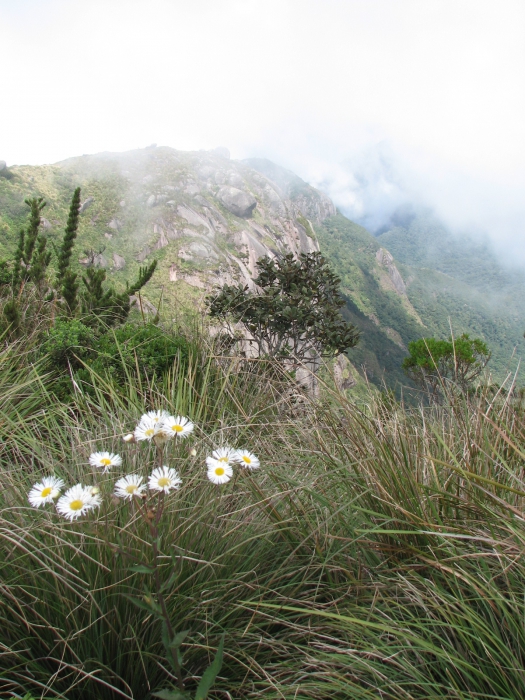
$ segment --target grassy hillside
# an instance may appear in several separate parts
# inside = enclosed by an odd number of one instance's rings
[[[451,322],[454,333],[469,332],[486,340],[493,353],[491,367],[497,380],[504,379],[515,346],[521,354],[525,316],[521,302],[525,291],[524,280],[500,267],[486,245],[453,239],[439,223],[427,216],[416,217],[376,238],[335,211],[329,199],[291,173],[262,158],[234,162],[212,152],[183,152],[162,148],[73,158],[52,166],[23,166],[10,168],[9,177],[0,178],[0,257],[9,257],[15,249],[17,233],[27,217],[26,197],[39,196],[46,198],[45,231],[52,245],[61,241],[71,194],[76,186],[82,186],[83,209],[73,263],[76,270],[83,273],[82,259],[91,252],[101,252],[97,264],[105,267],[109,282],[121,289],[136,276],[140,265],[158,259],[158,269],[142,294],[149,303],[175,318],[188,309],[202,314],[204,295],[226,282],[247,281],[255,270],[255,261],[261,254],[322,249],[342,281],[342,290],[347,301],[345,316],[363,330],[360,344],[348,354],[358,371],[374,384],[395,387],[408,382],[400,367],[409,341],[426,335],[449,336]],[[252,216],[244,219],[228,210],[219,197],[223,186],[239,188],[258,202]],[[396,285],[392,269],[378,254],[380,247],[391,252],[403,281]]]
[[[408,283],[408,297],[432,335],[446,335],[450,325],[457,336],[465,331],[484,339],[494,354],[489,367],[500,382],[509,370],[513,370],[524,350],[525,311],[523,305],[525,294],[525,271],[512,270],[500,263],[488,243],[467,237],[454,236],[442,224],[429,214],[421,214],[413,219],[407,227],[397,227],[379,236],[378,243],[387,247],[401,264],[399,268]],[[519,378],[522,383],[524,376],[522,371]]]
[[[387,384],[408,383],[400,368],[409,341],[425,336],[448,337],[452,331],[457,336],[465,332],[485,340],[493,354],[489,367],[495,381],[503,381],[509,372],[514,372],[524,349],[525,312],[520,302],[525,296],[525,281],[519,274],[509,272],[500,265],[487,247],[467,240],[464,245],[447,233],[434,220],[413,221],[409,230],[399,227],[376,238],[363,228],[339,214],[326,220],[316,228],[321,248],[342,280],[347,303],[346,315],[364,331],[361,346],[352,351],[352,359],[359,366],[371,367],[371,380],[376,383],[379,376],[386,376]],[[402,293],[393,288],[385,268],[375,256],[381,247],[394,255],[394,262],[406,285],[406,290]],[[519,384],[525,382],[525,373],[521,368],[518,377]]]
[[[525,432],[523,406],[483,396],[412,410],[370,392],[360,405],[326,387],[319,401],[296,403],[297,393],[284,380],[250,363],[217,361],[198,337],[192,339],[200,347],[198,367],[175,365],[167,375],[142,381],[131,373],[127,382],[92,375],[93,392],[76,393],[67,408],[51,396],[47,376],[22,361],[31,338],[0,349],[0,697],[75,700],[153,700],[152,692],[176,687],[176,674],[170,659],[172,638],[163,633],[160,593],[175,633],[185,633],[177,643],[187,700],[194,700],[196,687],[224,639],[224,659],[208,700],[266,698],[270,700],[429,700],[519,700],[523,697],[525,548],[523,459]],[[32,508],[27,493],[50,474],[64,480],[66,488],[78,482],[99,489],[100,506],[68,522],[51,502]],[[164,447],[122,441],[145,411],[163,409],[193,420],[196,430],[182,442],[174,438]],[[160,461],[176,469],[183,483],[162,496],[149,489],[146,500],[115,498],[115,482],[126,474],[146,478]],[[251,471],[234,464],[234,478],[219,486],[206,477],[206,456],[225,445],[253,450],[261,467]],[[104,472],[89,465],[90,454],[101,449],[121,454],[122,464]],[[158,533],[150,525],[159,512]]]

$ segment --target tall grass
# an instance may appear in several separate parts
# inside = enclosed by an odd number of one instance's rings
[[[325,386],[320,399],[295,403],[294,392],[283,390],[283,379],[257,365],[215,358],[202,347],[189,369],[177,368],[162,380],[144,380],[130,371],[125,386],[117,386],[110,377],[92,377],[93,393],[77,392],[71,406],[56,405],[38,372],[21,375],[6,354],[0,380],[24,401],[4,400],[0,405],[2,452],[0,503],[0,690],[4,697],[94,698],[145,698],[174,679],[162,645],[160,625],[151,614],[131,604],[127,596],[141,597],[152,588],[147,574],[133,572],[132,564],[151,555],[146,531],[130,506],[111,501],[114,474],[99,479],[105,502],[99,514],[69,524],[50,510],[30,508],[26,492],[42,474],[54,473],[71,483],[86,481],[88,455],[97,448],[122,453],[125,472],[148,471],[156,455],[146,447],[121,443],[143,411],[160,407],[189,416],[199,426],[192,443],[198,455],[190,456],[185,442],[171,448],[168,463],[179,470],[184,486],[167,500],[160,550],[166,599],[176,631],[190,630],[183,645],[183,669],[188,689],[194,688],[225,633],[225,661],[211,698],[462,698],[523,698],[525,658],[524,420],[522,408],[483,395],[468,399],[451,393],[445,405],[414,410],[371,394],[367,405],[359,405]],[[207,482],[203,459],[215,445],[225,444],[250,447],[261,458],[261,470],[241,473],[221,488]]]

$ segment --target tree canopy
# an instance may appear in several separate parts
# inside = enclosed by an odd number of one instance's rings
[[[291,254],[272,259],[268,257],[261,258],[257,263],[258,276],[254,279],[255,289],[240,285],[225,285],[216,296],[207,297],[209,312],[212,317],[242,325],[246,332],[246,339],[255,344],[259,356],[305,361],[315,357],[337,355],[356,345],[359,338],[359,332],[356,327],[344,321],[340,309],[345,303],[340,294],[340,280],[331,270],[325,258],[318,252],[300,255],[298,259]]]
[[[434,395],[438,394],[443,380],[453,380],[465,391],[480,374],[490,360],[491,354],[485,342],[477,338],[472,338],[466,333],[454,339],[442,340],[434,338],[422,338],[408,344],[409,355],[403,362],[403,368],[407,374],[414,382]]]

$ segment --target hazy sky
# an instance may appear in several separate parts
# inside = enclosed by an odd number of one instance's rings
[[[227,146],[234,157],[264,156],[296,171],[307,180],[328,190],[339,206],[360,219],[377,209],[377,218],[408,198],[430,204],[455,227],[482,227],[516,258],[525,259],[525,0],[159,0],[0,0],[0,157],[10,164],[55,162],[71,156],[107,150],[120,151],[156,143],[186,150]]]

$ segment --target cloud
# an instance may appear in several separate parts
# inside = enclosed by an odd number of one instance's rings
[[[521,192],[525,179],[525,140],[522,135],[525,92],[521,69],[525,63],[525,6],[521,0],[425,0],[324,0],[154,0],[92,0],[88,3],[72,3],[67,0],[0,0],[0,44],[9,69],[1,72],[2,122],[0,158],[12,163],[49,163],[84,153],[125,150],[156,143],[186,150],[228,145],[234,157],[266,156],[329,189],[337,204],[375,227],[381,225],[382,213],[414,197],[428,203],[456,226],[483,226],[508,249],[523,255]]]

